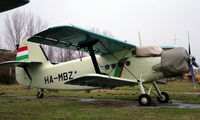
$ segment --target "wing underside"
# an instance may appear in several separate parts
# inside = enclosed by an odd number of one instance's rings
[[[67,82],[65,84],[77,85],[86,86],[98,87],[105,88],[111,88],[123,86],[129,86],[138,84],[137,80],[132,80],[126,79],[115,77],[105,75],[97,74],[91,74],[83,76],[82,76]]]
[[[80,48],[80,43],[89,44],[93,41],[95,41],[93,40],[99,41],[93,45],[93,47],[95,54],[103,55],[112,53],[129,49],[131,48],[135,48],[136,46],[113,38],[89,31],[78,27],[72,26],[61,26],[57,27],[53,27],[43,31],[35,35],[28,39],[28,41],[44,44],[57,47],[75,50],[88,51],[87,48],[81,47]]]

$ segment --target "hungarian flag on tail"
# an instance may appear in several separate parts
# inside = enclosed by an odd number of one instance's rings
[[[22,60],[27,59],[29,58],[28,51],[28,46],[23,46],[18,48],[16,60],[18,61]]]

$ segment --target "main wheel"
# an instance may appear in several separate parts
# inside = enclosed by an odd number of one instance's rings
[[[152,104],[152,100],[150,96],[147,94],[142,94],[139,96],[138,103],[139,101],[139,105],[144,106],[150,106]]]
[[[169,97],[168,93],[164,92],[161,92],[162,98],[158,96],[157,99],[158,102],[163,103],[168,103],[169,99]]]
[[[43,92],[38,92],[37,94],[37,98],[43,98],[44,94]]]

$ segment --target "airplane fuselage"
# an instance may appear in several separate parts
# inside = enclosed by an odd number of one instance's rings
[[[84,90],[97,89],[100,87],[83,86],[77,85],[63,84],[66,82],[87,74],[92,74],[96,73],[94,68],[90,57],[86,57],[81,60],[79,59],[66,62],[58,64],[52,64],[48,61],[39,65],[28,67],[27,68],[29,75],[30,73],[31,79],[29,77],[26,73],[23,68],[16,67],[16,75],[17,81],[21,84],[38,88],[48,89],[63,90]],[[123,51],[112,55],[106,55],[102,56],[96,55],[96,56],[99,66],[101,73],[104,73],[110,76],[118,77],[132,80],[136,81],[136,80],[141,78],[141,81],[142,79],[145,84],[145,82],[149,82],[160,79],[164,77],[162,73],[160,72],[156,72],[151,68],[156,64],[160,63],[161,57],[136,57],[134,54],[133,56],[131,50],[127,51]],[[121,63],[118,62],[121,61]],[[119,65],[122,64],[124,65]]]

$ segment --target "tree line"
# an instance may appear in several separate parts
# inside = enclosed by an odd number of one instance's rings
[[[17,50],[18,47],[20,43],[20,41],[28,38],[39,32],[40,32],[48,27],[48,23],[40,18],[40,17],[35,15],[31,12],[26,12],[17,10],[11,14],[8,14],[5,18],[4,23],[4,31],[3,42],[4,40],[8,48],[14,51]],[[71,50],[60,48],[50,46],[46,45],[42,45],[45,52],[48,58],[51,62],[62,62],[72,60],[77,58],[77,52],[73,50]]]
[[[1,43],[3,42],[7,47],[10,50],[14,51],[15,55],[18,47],[19,47],[20,41],[21,41],[28,38],[41,31],[48,28],[48,22],[44,21],[41,17],[37,16],[31,12],[20,11],[17,9],[12,13],[5,16],[3,29],[3,34],[1,34],[0,39]],[[43,48],[47,57],[48,57],[49,61],[58,63],[68,61],[79,58],[80,57],[84,57],[88,55],[88,54],[84,52],[55,47],[46,45],[42,45]],[[15,68],[4,68],[0,67],[0,71],[4,70],[3,74],[2,76],[2,72],[0,72],[0,79],[0,83],[2,83],[1,81],[4,81],[3,83],[7,83],[3,79],[7,80],[9,77],[9,82],[10,80],[10,79],[14,79],[13,77],[15,73],[13,69]],[[91,28],[90,30],[94,32],[101,33],[108,36],[113,37],[113,35],[109,32],[105,30],[101,32],[98,28]],[[0,59],[6,56],[5,55],[5,54],[0,54]],[[0,44],[0,49],[4,48],[6,47],[1,45],[3,44]],[[13,81],[9,83],[15,83]]]

